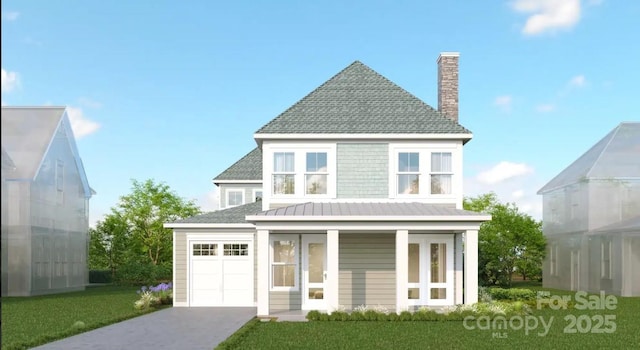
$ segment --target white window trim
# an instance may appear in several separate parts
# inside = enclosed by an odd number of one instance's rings
[[[269,281],[270,291],[300,291],[300,278],[299,274],[300,266],[300,242],[299,235],[293,234],[270,234],[269,239],[269,248],[270,252],[269,257]],[[294,287],[273,286],[274,248],[274,241],[295,241],[294,254],[294,262],[295,266],[294,271]]]
[[[226,207],[224,208],[230,208],[241,205],[245,204],[245,190],[243,189],[227,189],[225,198],[226,202]],[[229,195],[232,193],[239,193],[237,192],[241,193],[241,203],[237,205],[232,205],[229,203],[230,199]]]
[[[332,199],[336,199],[337,159],[337,145],[334,141],[329,143],[323,142],[314,143],[284,142],[282,143],[264,143],[263,146],[263,183],[268,185],[263,186],[263,207],[268,208],[271,203],[298,203],[302,200]],[[306,152],[323,152],[327,153],[327,194],[306,194]],[[280,152],[294,152],[295,181],[294,194],[273,194],[274,154]]]
[[[431,196],[448,196],[454,193],[454,188],[453,182],[454,172],[453,168],[454,166],[454,159],[455,155],[453,151],[439,150],[435,151],[433,150],[429,152],[429,173],[428,171],[429,177],[428,181],[430,186],[428,186],[429,190],[428,194]],[[435,194],[431,193],[432,181],[432,175],[451,175],[451,186],[450,193],[439,194]],[[432,170],[432,162],[431,162],[433,154],[443,154],[447,153],[451,155],[451,171],[441,171],[437,172]]]
[[[274,194],[274,196],[291,197],[296,195],[299,180],[297,174],[299,169],[297,155],[295,151],[289,150],[279,150],[273,152],[270,163],[272,168],[270,179],[270,186],[271,190]],[[283,175],[281,176],[293,175],[294,179],[294,188],[293,193],[283,193],[275,194],[274,187],[274,177],[277,175]],[[293,153],[293,171],[275,171],[275,153],[283,153],[281,154]],[[286,155],[285,157],[285,165],[286,163]]]
[[[550,247],[549,262],[550,263],[549,268],[550,272],[549,270],[551,276],[557,276],[558,274],[558,260],[557,262],[558,254],[558,247],[557,243],[552,243],[548,246]]]
[[[396,152],[396,159],[395,159],[397,163],[395,169],[395,173],[396,185],[394,190],[396,195],[404,197],[412,197],[419,196],[422,192],[422,183],[423,177],[421,172],[422,156],[422,152],[418,150],[414,151],[400,151]],[[398,178],[402,175],[418,175],[418,185],[419,183],[418,193],[413,194],[409,194],[399,193],[398,184]],[[418,155],[418,171],[407,171],[401,172],[399,169],[399,158],[401,153],[408,153],[406,154],[417,153]]]
[[[451,202],[451,200],[462,202],[461,184],[462,168],[462,144],[458,145],[454,143],[437,143],[393,143],[389,145],[389,198],[420,200],[434,200],[438,203]],[[419,152],[419,194],[398,194],[398,180],[397,180],[399,160],[399,153],[406,152]],[[452,159],[452,169],[450,173],[446,173],[452,175],[451,184],[451,193],[447,194],[431,194],[431,153],[451,153]]]
[[[304,190],[303,195],[306,197],[326,197],[329,191],[329,152],[324,150],[308,150],[303,152],[304,156],[304,174],[303,172]],[[313,194],[307,193],[307,175],[326,175],[327,179],[327,193],[321,194]],[[307,157],[308,153],[326,153],[327,163],[326,171],[322,172],[318,171],[314,172],[307,171]]]

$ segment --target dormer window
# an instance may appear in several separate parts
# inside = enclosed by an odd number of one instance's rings
[[[273,194],[277,195],[282,194],[295,194],[295,154],[292,152],[276,152],[274,155],[273,187]]]

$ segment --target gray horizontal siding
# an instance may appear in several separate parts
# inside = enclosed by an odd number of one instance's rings
[[[291,292],[283,291],[271,291],[269,295],[269,304],[270,312],[286,311],[293,310],[300,310],[302,301],[300,291]]]
[[[388,155],[388,144],[382,143],[337,143],[337,198],[388,198],[389,194],[388,187],[389,178],[388,171],[389,162]]]
[[[391,310],[395,309],[396,298],[395,249],[395,234],[346,234],[339,237],[339,303],[349,309],[362,305],[376,306],[381,305]]]
[[[187,302],[187,268],[188,254],[186,234],[184,233],[175,233],[176,241],[174,242],[175,256],[174,269],[175,279],[173,287],[173,297],[176,302]]]

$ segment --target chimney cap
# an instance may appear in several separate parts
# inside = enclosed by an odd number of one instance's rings
[[[458,52],[441,52],[438,57],[437,62],[439,62],[440,61],[442,57],[459,57],[460,55],[460,53]]]

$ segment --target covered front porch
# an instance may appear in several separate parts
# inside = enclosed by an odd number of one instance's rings
[[[246,218],[256,226],[256,295],[258,316],[266,316],[308,310],[352,310],[362,305],[399,312],[425,306],[437,308],[464,303],[475,303],[477,299],[477,235],[480,224],[491,218],[487,215],[439,206],[419,203],[307,203],[288,207],[269,210]]]

